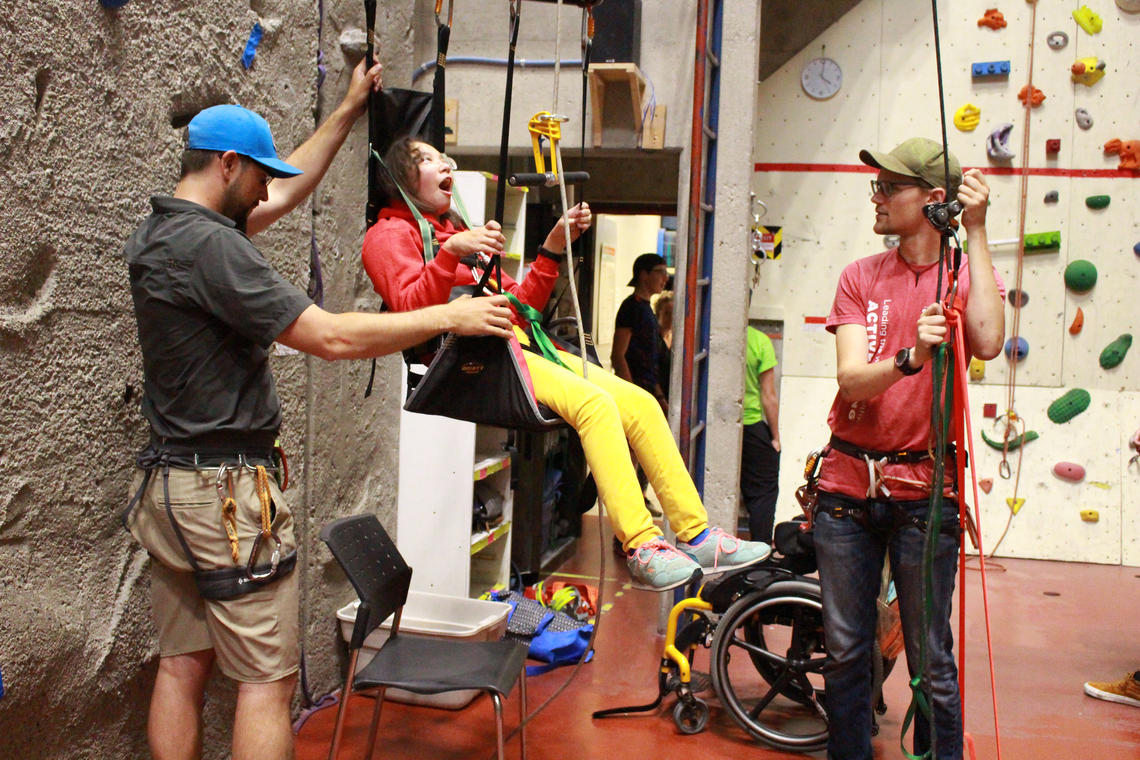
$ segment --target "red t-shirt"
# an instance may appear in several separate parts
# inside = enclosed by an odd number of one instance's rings
[[[865,325],[868,333],[868,363],[891,359],[901,349],[914,345],[917,321],[924,309],[936,300],[938,263],[917,267],[908,264],[894,248],[883,253],[861,259],[844,268],[825,328],[834,334],[840,325],[851,324]],[[864,448],[881,451],[926,450],[931,432],[932,362],[927,362],[916,376],[904,376],[877,397],[849,403],[836,394],[828,419],[830,430],[841,439]],[[870,479],[865,461],[833,450],[821,465],[819,489],[865,499]],[[914,464],[891,464],[883,468],[888,475],[929,483],[934,468],[930,459]],[[923,499],[929,494],[918,487],[887,480],[892,499]],[[968,301],[970,281],[966,255],[961,256],[958,291],[963,307]],[[1004,296],[1004,286],[994,270],[999,291]],[[950,282],[945,271],[941,282],[944,290]],[[965,356],[972,356],[969,344],[965,343]],[[952,424],[948,440],[954,440],[955,428]],[[957,372],[967,372],[967,367],[957,367]]]
[[[366,232],[362,252],[362,263],[376,291],[392,311],[406,311],[447,302],[452,286],[472,285],[476,282],[469,267],[460,264],[459,258],[441,248],[433,259],[425,264],[423,257],[423,241],[417,222],[405,204],[381,209],[375,224]],[[513,293],[523,302],[541,311],[545,306],[559,273],[557,262],[541,256],[533,263],[522,283],[516,282],[503,271],[503,290]],[[441,245],[453,235],[463,230],[449,219],[444,221],[432,215],[424,215],[432,225],[436,241]]]

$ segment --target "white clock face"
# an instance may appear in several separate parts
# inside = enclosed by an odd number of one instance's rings
[[[837,62],[832,59],[824,57],[819,57],[808,62],[801,71],[801,84],[805,92],[811,97],[817,99],[827,99],[836,94],[842,85],[842,71]]]

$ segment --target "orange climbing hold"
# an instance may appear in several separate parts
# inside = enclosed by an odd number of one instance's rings
[[[1083,310],[1078,306],[1074,319],[1069,328],[1070,335],[1076,335],[1082,331],[1084,319]]]
[[[1029,105],[1034,108],[1039,107],[1046,97],[1040,89],[1033,87],[1030,94],[1030,86],[1026,85],[1019,91],[1018,96],[1019,101],[1025,106],[1029,100]]]
[[[983,478],[978,481],[978,485],[984,493],[989,494],[993,486],[993,482],[992,478]]]
[[[1120,157],[1119,169],[1140,169],[1140,140],[1135,140],[1123,141],[1119,139],[1113,139],[1104,144],[1104,152],[1107,154],[1118,154]]]
[[[1007,23],[1002,13],[997,8],[990,8],[985,11],[984,16],[977,21],[978,27],[985,26],[997,30],[1006,27]]]

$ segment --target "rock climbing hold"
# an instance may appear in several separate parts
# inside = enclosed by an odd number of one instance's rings
[[[1075,111],[1075,117],[1078,125],[1081,129],[1086,130],[1090,129],[1093,125],[1093,120],[1086,108],[1077,108]]]
[[[1031,233],[1027,233],[1024,238],[1024,247],[1026,251],[1059,249],[1061,242],[1060,231],[1048,231],[1050,232]]]
[[[996,418],[997,410],[997,403],[985,403],[983,406],[983,417],[990,419]]]
[[[1104,152],[1107,154],[1119,154],[1120,158],[1119,169],[1140,169],[1140,140],[1121,141],[1120,139],[1113,139],[1104,144]]]
[[[1087,409],[1091,401],[1091,395],[1087,390],[1080,388],[1075,388],[1068,391],[1063,395],[1051,403],[1047,410],[1047,416],[1053,422],[1059,424],[1067,422]]]
[[[1134,253],[1138,256],[1140,256],[1140,242],[1139,242],[1134,245],[1133,249]]]
[[[978,19],[977,24],[980,27],[984,26],[996,30],[1006,27],[1007,23],[1001,11],[996,8],[985,9],[984,16]]]
[[[1070,462],[1059,462],[1054,465],[1053,471],[1056,476],[1064,480],[1072,482],[1078,482],[1084,478],[1086,473],[1084,467],[1079,464]]]
[[[972,357],[969,364],[969,378],[973,381],[979,381],[984,379],[985,371],[985,361],[976,357]]]
[[[993,478],[983,478],[978,481],[979,488],[985,493],[988,494],[991,492],[993,485]]]
[[[1010,361],[1018,362],[1024,359],[1028,355],[1029,349],[1028,343],[1024,337],[1018,336],[1016,340],[1012,337],[1007,340],[1004,347],[1005,354]]]
[[[1011,69],[1009,60],[1000,60],[1002,61],[979,62],[975,62],[971,64],[971,74],[972,78],[991,78],[1008,77]]]
[[[1087,6],[1082,6],[1071,14],[1081,28],[1091,35],[1099,33],[1103,27],[1103,22],[1102,18]]]
[[[1017,515],[1024,504],[1026,500],[1022,497],[1017,498],[1007,497],[1006,500],[1007,505],[1010,509],[1013,515]]]
[[[1136,13],[1140,12],[1140,0],[1116,0],[1117,6],[1122,10],[1129,13]]]
[[[1126,333],[1121,335],[1105,347],[1100,354],[1099,361],[1101,367],[1105,369],[1110,369],[1115,367],[1122,363],[1134,339],[1130,333]]]
[[[1052,155],[1059,154],[1061,142],[1060,138],[1051,138],[1046,140],[1045,144],[1046,154]]]
[[[1046,41],[1049,47],[1054,50],[1060,50],[1067,46],[1069,39],[1068,35],[1063,31],[1054,31],[1048,35]]]
[[[1064,280],[1067,287],[1074,292],[1083,293],[1092,289],[1097,280],[1097,269],[1089,260],[1078,259],[1069,263],[1064,272]]]
[[[1028,301],[1029,297],[1023,290],[1015,289],[1010,289],[1007,296],[1010,304],[1015,308],[1019,308],[1025,305]]]
[[[1044,198],[1044,203],[1055,203],[1059,202],[1059,191],[1055,190],[1052,190],[1047,192]]]
[[[252,28],[242,55],[241,61],[245,69],[249,69],[253,64],[257,49],[263,37],[263,30],[260,23],[255,22]]]
[[[1099,514],[1097,510],[1093,509],[1086,509],[1079,512],[1082,521],[1094,523],[1099,521]]]
[[[1005,123],[993,130],[987,138],[986,146],[988,155],[991,159],[1000,161],[1012,159],[1015,155],[1009,148],[1009,138],[1013,128],[1013,123]]]
[[[1096,487],[1102,490],[1111,490],[1112,487],[1110,483],[1099,481],[1088,481],[1088,485]]]
[[[1094,195],[1086,197],[1085,202],[1087,207],[1093,209],[1102,209],[1107,207],[1110,202],[1110,196],[1106,195]]]
[[[1084,318],[1083,311],[1079,306],[1073,320],[1069,328],[1069,334],[1074,335],[1080,333],[1083,327]]]
[[[1024,105],[1029,105],[1033,108],[1039,107],[1046,98],[1042,90],[1036,87],[1030,89],[1030,85],[1024,85],[1018,93],[1018,100]]]
[[[1039,438],[1039,434],[1035,431],[1030,430],[1021,435],[1010,439],[1007,448],[1002,440],[997,440],[991,439],[986,435],[985,431],[979,431],[984,442],[992,448],[1000,451],[1006,448],[1011,451],[1015,450],[1024,444],[1030,442]]]
[[[954,115],[954,125],[961,131],[972,131],[977,127],[980,121],[980,109],[972,103],[966,103],[957,109]]]
[[[1106,65],[1104,61],[1094,56],[1077,59],[1071,66],[1071,78],[1073,82],[1091,86],[1104,77],[1106,70]]]

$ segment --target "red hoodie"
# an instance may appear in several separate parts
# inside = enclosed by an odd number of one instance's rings
[[[458,257],[441,248],[433,260],[425,264],[423,257],[423,242],[417,222],[404,203],[382,209],[375,224],[367,232],[363,243],[362,263],[376,291],[392,311],[406,311],[447,302],[452,287],[476,283],[468,266],[461,265]],[[540,255],[534,262],[522,283],[516,282],[504,272],[502,285],[505,291],[513,293],[523,302],[540,311],[545,307],[559,272],[557,262]],[[442,221],[434,215],[424,214],[434,230],[435,239],[441,245],[453,235],[463,230],[450,220]]]

